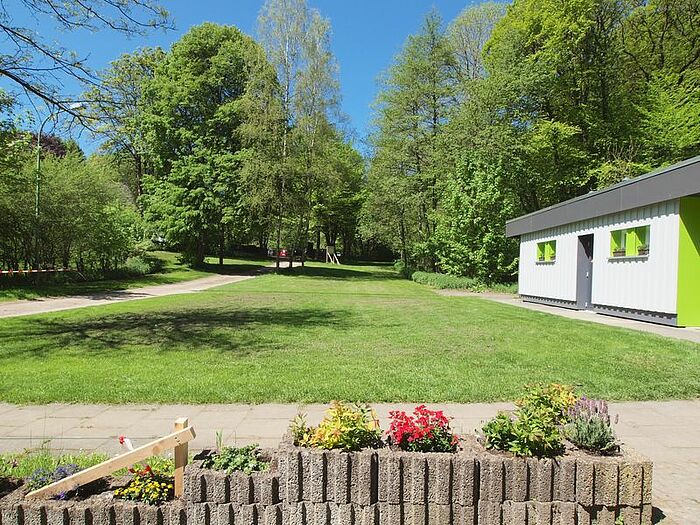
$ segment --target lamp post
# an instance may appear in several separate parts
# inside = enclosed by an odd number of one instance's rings
[[[44,127],[48,121],[60,114],[63,109],[59,107],[58,109],[52,112],[44,119],[39,128],[37,136],[36,161],[35,199],[35,260],[36,269],[39,269],[39,254],[38,250],[39,246],[39,224],[40,200],[41,172],[41,139]],[[80,109],[84,105],[81,103],[73,103],[67,109],[74,110]]]

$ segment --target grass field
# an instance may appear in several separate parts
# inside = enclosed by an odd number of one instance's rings
[[[57,401],[124,403],[143,402],[326,402],[333,399],[377,401],[473,402],[516,398],[525,382],[558,381],[577,385],[588,394],[615,400],[634,399],[694,398],[700,396],[700,345],[534,312],[473,297],[443,297],[424,286],[398,278],[389,267],[312,265],[283,275],[272,274],[200,293],[159,298],[0,321],[0,401],[42,403]]]
[[[268,259],[225,259],[223,269],[218,264],[218,259],[211,257],[206,259],[204,268],[193,269],[179,262],[179,254],[168,252],[159,251],[149,253],[165,262],[163,272],[134,277],[111,280],[83,281],[78,280],[69,282],[57,283],[52,281],[36,284],[31,283],[19,284],[16,276],[12,281],[6,276],[0,276],[0,302],[21,299],[36,299],[42,297],[51,297],[97,293],[162,284],[171,284],[208,276],[214,273],[237,273],[254,270],[270,263]]]

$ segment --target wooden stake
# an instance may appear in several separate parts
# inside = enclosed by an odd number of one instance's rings
[[[184,471],[188,461],[188,445],[185,441],[185,443],[178,445],[174,448],[174,462],[175,466],[174,475],[174,497],[182,497],[184,490]],[[176,432],[185,428],[188,426],[188,418],[184,417],[176,420],[175,423],[174,428]]]
[[[61,480],[27,494],[26,498],[48,497],[74,490],[80,486],[110,474],[115,471],[132,465],[144,459],[161,454],[165,450],[173,449],[190,441],[196,436],[193,427],[188,427],[160,438],[140,447],[100,463]]]

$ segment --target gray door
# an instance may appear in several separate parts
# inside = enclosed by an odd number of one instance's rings
[[[593,257],[593,234],[578,236],[577,273],[577,307],[580,309],[591,309],[592,287]]]

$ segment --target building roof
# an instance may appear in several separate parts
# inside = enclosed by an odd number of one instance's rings
[[[698,156],[603,189],[586,194],[520,217],[507,221],[506,226],[506,236],[511,237],[611,214],[691,195],[700,194],[700,156]]]

